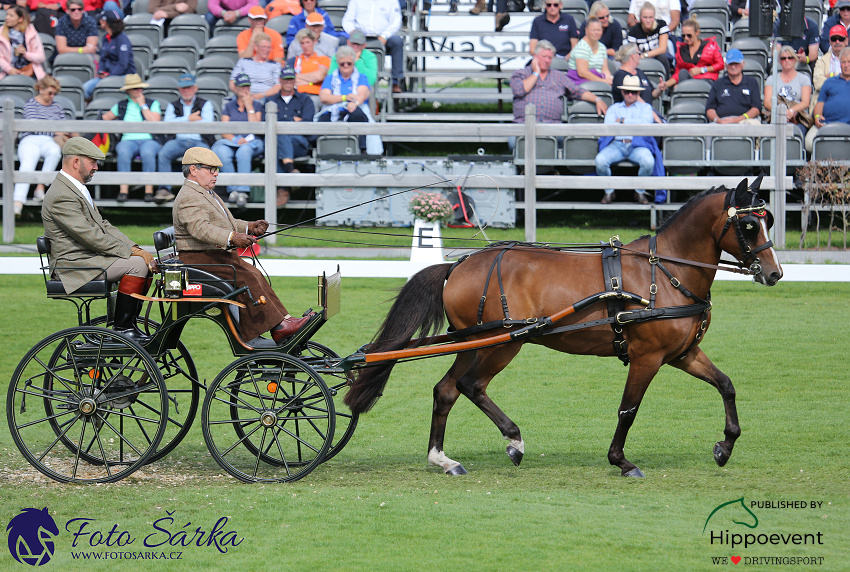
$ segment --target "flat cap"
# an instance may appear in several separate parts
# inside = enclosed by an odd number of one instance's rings
[[[94,143],[87,139],[82,137],[73,137],[67,141],[62,149],[63,156],[83,156],[98,160],[105,160],[105,155]]]
[[[221,161],[217,155],[209,149],[202,147],[192,147],[183,154],[182,165],[189,165],[198,164],[216,167],[222,167],[223,165]]]

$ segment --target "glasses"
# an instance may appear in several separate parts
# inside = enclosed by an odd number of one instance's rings
[[[84,10],[81,8],[70,8],[69,7],[68,12],[81,12]]]
[[[842,42],[847,40],[848,39],[844,36],[831,36],[830,39],[831,42]]]
[[[546,3],[546,7],[560,7],[560,4],[558,3]]]
[[[782,61],[792,60],[796,60],[796,57],[794,56],[780,56],[780,58],[778,58]]]
[[[683,38],[687,39],[691,39],[692,38],[696,36],[693,34],[683,34]]]
[[[608,14],[604,15],[599,15],[598,14],[597,19],[601,20],[605,20],[609,18],[610,15]]]
[[[351,62],[338,62],[338,66],[340,67],[344,67],[353,66],[353,63]]]
[[[44,92],[43,91],[43,95],[48,96],[56,96],[58,93],[58,91],[49,90]]]
[[[197,168],[202,169],[208,170],[211,174],[212,175],[216,175],[220,172],[220,168],[218,167],[203,165],[198,164],[200,165],[196,165]]]

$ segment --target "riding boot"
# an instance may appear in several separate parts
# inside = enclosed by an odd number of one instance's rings
[[[470,14],[477,15],[486,10],[486,0],[476,0],[475,6],[470,10]]]
[[[501,32],[506,25],[510,22],[510,13],[495,13],[495,32]]]
[[[141,301],[134,298],[130,295],[119,291],[116,297],[114,315],[113,329],[122,335],[140,344],[145,344],[150,338],[136,326],[136,318],[138,317],[141,307]]]

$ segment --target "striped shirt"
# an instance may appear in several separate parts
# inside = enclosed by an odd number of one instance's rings
[[[576,59],[582,59],[588,61],[589,70],[597,70],[602,71],[603,63],[607,58],[607,49],[605,45],[597,41],[597,52],[594,54],[591,47],[583,38],[579,41],[574,49],[570,52],[570,56],[568,62],[568,68],[571,70],[577,70]]]
[[[280,70],[280,64],[273,61],[258,62],[251,58],[242,58],[238,60],[231,73],[230,80],[235,80],[236,76],[241,73],[247,74],[251,80],[250,93],[263,93],[278,85]]]
[[[24,109],[24,119],[33,120],[65,120],[65,115],[62,106],[55,102],[46,106],[41,104],[33,97],[26,102]],[[21,135],[21,139],[29,135],[44,135],[52,137],[55,133],[51,132],[40,132],[36,133],[24,132]]]

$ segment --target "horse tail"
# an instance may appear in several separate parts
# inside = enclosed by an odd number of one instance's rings
[[[442,295],[444,285],[453,264],[440,264],[428,267],[415,274],[400,291],[384,321],[368,348],[368,353],[373,353],[397,350],[407,347],[410,340],[414,337],[423,338],[433,335],[442,327],[445,317]],[[351,385],[345,397],[344,401],[354,413],[369,412],[381,395],[396,361],[388,360],[362,369]]]

